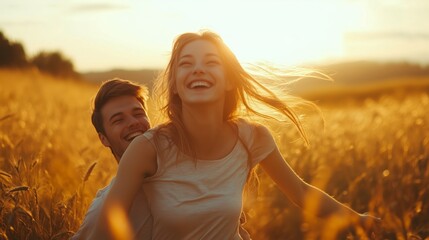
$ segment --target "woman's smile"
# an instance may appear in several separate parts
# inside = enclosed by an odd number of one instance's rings
[[[203,89],[210,88],[213,84],[211,82],[204,80],[193,80],[195,81],[191,81],[188,85],[188,88],[193,89]]]

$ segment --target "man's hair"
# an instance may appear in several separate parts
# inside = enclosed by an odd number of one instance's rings
[[[148,97],[148,90],[146,86],[140,85],[132,82],[128,80],[118,79],[120,78],[115,78],[103,82],[100,87],[100,88],[95,97],[93,103],[91,119],[93,125],[98,133],[105,134],[105,130],[103,124],[103,120],[101,112],[102,107],[108,102],[112,99],[117,97],[124,96],[132,96],[136,98],[142,105],[145,111],[147,111],[146,105],[145,103]]]

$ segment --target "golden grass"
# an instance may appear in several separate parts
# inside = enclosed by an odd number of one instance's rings
[[[93,197],[97,189],[105,185],[112,175],[116,164],[108,150],[101,146],[90,122],[90,102],[97,89],[97,86],[52,78],[36,72],[25,72],[0,70],[0,120],[0,167],[2,171],[0,175],[1,212],[0,229],[0,237],[12,239],[68,239],[79,225],[90,201]],[[101,163],[92,172],[88,171],[85,178],[85,172],[95,160]],[[96,175],[89,178],[89,174]]]
[[[365,97],[360,92],[358,100],[351,97],[335,99],[329,98],[325,105],[323,99],[319,100],[325,119],[325,126],[310,117],[307,122],[311,145],[307,150],[300,141],[290,141],[297,138],[294,132],[281,131],[278,137],[282,153],[302,178],[308,182],[321,188],[341,202],[345,203],[361,213],[368,212],[383,219],[381,232],[376,239],[429,239],[429,113],[429,94],[426,86],[420,91],[413,91],[409,94],[405,91],[397,91],[377,94],[373,92]],[[266,176],[261,176],[261,193],[259,198],[249,206],[251,215],[249,219],[250,230],[255,239],[319,239],[331,230],[328,221],[315,220],[299,211],[287,201]],[[353,235],[335,235],[334,239],[341,238],[361,239],[361,229],[355,227]],[[260,216],[268,215],[262,222]]]
[[[101,145],[90,122],[90,100],[97,91],[98,86],[52,78],[36,72],[23,72],[8,70],[0,70],[0,212],[0,239],[68,239],[78,227],[90,202],[98,189],[104,186],[115,173],[116,163],[109,150]],[[271,125],[272,129],[278,129],[276,137],[283,155],[303,179],[323,189],[340,201],[360,212],[367,212],[383,218],[382,227],[376,239],[429,239],[429,113],[429,94],[427,90],[411,92],[372,94],[364,97],[330,100],[326,103],[321,98],[319,104],[325,116],[325,126],[315,117],[309,115],[305,122],[311,146],[306,148],[293,128],[288,126]],[[249,220],[246,226],[254,239],[317,239],[336,238],[359,239],[363,237],[362,229],[356,227],[349,232],[338,234],[336,228],[344,223],[339,218],[322,221],[302,212],[291,204],[262,172],[259,197],[245,202]]]

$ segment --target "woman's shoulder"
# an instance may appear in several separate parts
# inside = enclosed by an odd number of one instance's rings
[[[272,135],[269,129],[264,125],[258,122],[245,119],[241,118],[237,118],[239,119],[234,120],[238,130],[239,137],[246,142],[247,142],[251,145],[257,142],[263,141],[263,140],[271,138]]]
[[[162,136],[166,137],[170,137],[171,134],[169,133],[171,132],[169,124],[161,124],[156,126],[155,126],[147,130],[143,135],[146,138],[150,140],[156,136],[157,137]]]
[[[241,141],[245,144],[248,149],[250,153],[253,165],[257,164],[263,159],[270,153],[272,152],[276,145],[273,136],[268,128],[264,124],[244,119],[237,119],[237,125],[239,130],[239,134]]]
[[[259,131],[265,132],[269,131],[267,127],[264,125],[258,122],[249,120],[242,118],[238,118],[234,120],[234,121],[237,126],[239,130],[246,131],[252,131],[261,132]]]
[[[154,127],[147,130],[147,131],[142,134],[145,138],[150,140],[151,139],[152,139],[156,131],[157,127]]]
[[[171,145],[173,141],[172,142],[171,126],[167,124],[163,124],[154,127],[148,130],[143,134],[140,136],[144,139],[145,139],[151,143],[155,148],[159,150],[163,150]]]

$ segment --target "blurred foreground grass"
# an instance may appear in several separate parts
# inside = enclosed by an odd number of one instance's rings
[[[319,99],[318,104],[321,108],[325,119],[324,127],[316,117],[309,116],[305,123],[311,143],[309,148],[305,147],[294,129],[273,125],[281,151],[298,174],[308,182],[323,189],[340,201],[360,212],[369,212],[383,219],[381,232],[375,239],[429,239],[429,113],[429,87],[409,91],[403,90],[373,93],[355,98],[350,95],[339,98]],[[109,150],[101,146],[90,122],[90,103],[99,86],[53,78],[34,72],[23,72],[0,69],[0,239],[68,239],[78,227],[90,202],[97,190],[105,185],[115,173],[116,165]],[[335,221],[322,221],[311,217],[292,205],[262,172],[260,176],[261,185],[258,198],[249,198],[245,205],[248,217],[246,227],[254,239],[326,239],[335,229]],[[359,239],[361,234],[358,228],[341,236],[350,239]]]

